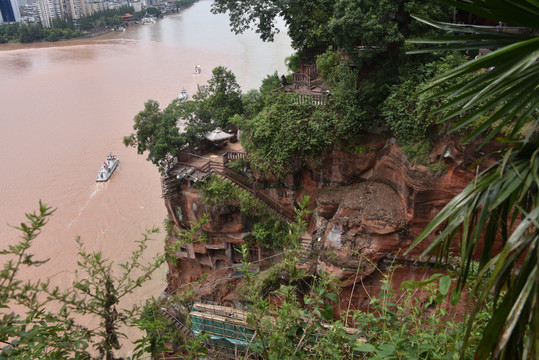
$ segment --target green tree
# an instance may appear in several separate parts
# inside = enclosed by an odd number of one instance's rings
[[[0,359],[86,359],[90,357],[86,351],[89,339],[84,328],[74,325],[66,308],[62,308],[56,313],[47,310],[47,300],[40,296],[42,287],[47,285],[38,280],[23,282],[19,277],[19,273],[25,268],[38,267],[49,260],[37,260],[30,251],[31,247],[50,217],[55,211],[40,202],[39,213],[25,214],[28,221],[15,228],[21,231],[21,240],[0,252],[4,260],[3,268],[0,272],[0,318],[2,326],[0,326],[0,341],[3,345],[0,349]],[[11,310],[16,306],[25,310],[24,314]]]
[[[379,1],[367,0],[335,0],[334,15],[328,25],[332,38],[337,45],[351,55],[356,64],[374,61],[378,63],[389,56],[394,57],[399,53],[399,48],[404,42],[405,38],[425,32],[426,28],[413,23],[409,13],[415,13],[441,20],[448,20],[450,13],[447,8],[427,0],[383,0]]]
[[[338,139],[345,124],[340,123],[337,117],[327,111],[320,109],[314,104],[306,102],[300,103],[293,95],[274,95],[271,104],[267,106],[256,116],[243,122],[241,127],[245,132],[242,140],[245,149],[249,154],[250,163],[254,168],[280,176],[284,176],[289,171],[293,170],[294,166],[303,161],[317,156],[322,152],[332,147]],[[328,137],[328,132],[334,135]]]
[[[243,113],[243,106],[241,89],[237,82],[234,74],[221,65],[212,70],[212,76],[206,85],[201,86],[198,90],[200,95],[200,99],[205,102],[206,107],[210,113],[217,126],[223,127],[227,125],[230,118],[234,115]]]
[[[263,110],[263,108],[271,103],[273,95],[270,92],[278,88],[282,85],[277,72],[266,76],[263,80],[259,90],[252,89],[242,95],[243,109],[244,111],[243,118],[248,119],[252,118]],[[236,118],[234,122],[237,125],[241,127],[243,123]]]
[[[438,93],[440,89],[433,89],[428,92],[423,91],[431,84],[433,76],[443,74],[448,70],[466,62],[467,58],[459,53],[454,52],[443,58],[422,64],[413,63],[405,66],[399,72],[403,73],[401,82],[392,86],[389,95],[381,106],[381,112],[387,126],[394,136],[403,144],[410,144],[419,142],[430,136],[433,141],[439,136],[436,126],[437,120],[442,118],[444,114],[432,112],[432,108],[441,105],[446,98],[442,96],[435,99],[425,100],[429,94]],[[443,87],[449,87],[449,81]]]
[[[77,238],[79,249],[78,255],[81,259],[78,263],[78,268],[75,272],[75,278],[72,289],[64,290],[57,288],[51,290],[44,288],[43,290],[48,293],[49,299],[57,301],[64,305],[68,310],[85,315],[97,316],[101,320],[97,329],[91,329],[92,336],[97,337],[93,345],[99,352],[102,357],[108,360],[114,360],[114,350],[118,350],[121,346],[118,338],[124,336],[118,329],[123,324],[131,325],[140,310],[136,307],[117,311],[121,299],[150,279],[151,275],[164,261],[164,255],[157,256],[146,264],[142,264],[142,256],[147,248],[150,234],[157,232],[157,227],[147,232],[142,240],[136,242],[138,247],[131,255],[128,261],[117,266],[122,269],[118,277],[113,274],[118,270],[113,269],[113,261],[104,258],[101,252],[87,252],[81,240]]]
[[[148,100],[145,104],[145,108],[134,117],[134,132],[123,138],[124,145],[136,147],[139,154],[148,151],[147,160],[153,162],[163,173],[171,158],[177,155],[178,151],[186,144],[196,146],[203,138],[203,134],[214,129],[219,126],[226,126],[233,115],[243,113],[243,106],[241,90],[233,73],[229,71],[224,67],[220,66],[212,70],[213,74],[207,85],[200,85],[190,101],[183,101],[173,100],[162,112],[159,107],[159,103],[153,100]]]
[[[159,17],[161,15],[162,11],[159,9],[155,7],[149,7],[145,9],[146,14],[150,16],[157,17]]]
[[[180,133],[177,126],[179,114],[170,107],[161,112],[159,108],[159,103],[153,100],[148,100],[145,104],[145,108],[136,115],[134,119],[134,127],[135,133],[125,136],[123,140],[125,146],[132,146],[137,148],[138,155],[148,151],[147,160],[158,166],[163,172],[167,164],[167,159],[176,155],[179,150],[186,142],[186,137]]]
[[[481,173],[435,217],[415,241],[414,246],[441,229],[423,255],[438,249],[439,256],[448,256],[453,239],[459,240],[461,259],[459,283],[452,297],[453,302],[458,301],[462,290],[469,277],[471,264],[476,252],[480,253],[479,275],[473,283],[473,294],[478,298],[470,313],[463,352],[470,336],[471,325],[490,294],[494,294],[495,300],[492,316],[476,352],[476,359],[499,358],[504,359],[527,358],[539,358],[539,276],[538,272],[539,248],[539,155],[539,139],[537,135],[539,92],[539,38],[533,29],[539,28],[539,7],[536,1],[479,0],[455,1],[445,0],[448,4],[490,19],[521,27],[506,29],[442,23],[419,17],[420,21],[453,33],[437,38],[418,39],[413,42],[434,45],[414,52],[423,52],[444,49],[454,50],[490,48],[495,50],[439,76],[432,86],[439,86],[455,79],[459,82],[440,93],[449,99],[439,111],[448,111],[442,120],[454,120],[453,130],[471,129],[464,141],[468,142],[482,135],[487,142],[502,133],[511,137],[504,140],[507,145],[501,153],[501,159]],[[496,244],[502,245],[501,251],[495,252]]]
[[[309,6],[305,6],[305,2],[297,0],[264,1],[242,0],[216,0],[212,5],[212,13],[228,14],[230,19],[230,26],[235,33],[242,33],[253,26],[263,41],[273,41],[275,34],[279,32],[277,25],[277,19],[281,16],[285,21],[294,48],[300,49],[309,44],[316,44],[320,42],[329,40],[325,26],[331,17],[334,0],[318,0],[309,2]]]

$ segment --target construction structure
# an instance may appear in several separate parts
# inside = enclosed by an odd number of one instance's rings
[[[255,332],[248,327],[247,320],[248,312],[229,307],[209,304],[198,302],[193,305],[190,315],[192,325],[192,329],[195,335],[208,334],[207,344],[212,351],[218,353],[222,359],[236,359],[240,357],[244,357],[255,337]],[[250,358],[256,358],[253,353]]]

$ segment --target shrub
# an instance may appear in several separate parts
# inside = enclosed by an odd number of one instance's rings
[[[335,76],[335,72],[341,60],[341,57],[339,53],[335,51],[330,47],[326,52],[316,57],[316,64],[322,78],[327,81],[334,81]]]
[[[433,77],[446,71],[451,68],[463,63],[465,59],[460,54],[452,54],[443,58],[424,64],[406,68],[399,84],[392,87],[391,92],[382,105],[382,115],[388,127],[399,140],[407,142],[415,142],[426,138],[429,133],[432,134],[432,129],[435,125],[442,117],[444,113],[433,113],[432,109],[438,108],[445,97],[429,100],[424,99],[433,93],[429,92],[422,93],[428,86]]]
[[[251,193],[240,190],[233,186],[231,182],[212,175],[207,181],[199,186],[203,200],[207,204],[213,206],[225,206],[233,202],[239,203],[239,211],[248,220],[253,223],[253,235],[260,244],[265,248],[278,248],[285,244],[289,241],[289,226],[282,220],[274,215],[262,201],[254,197]],[[198,237],[200,241],[204,241],[204,233]]]
[[[230,181],[222,179],[215,175],[212,175],[207,181],[199,185],[199,189],[201,192],[203,200],[206,203],[213,206],[221,206],[237,198],[237,190]]]
[[[263,247],[268,249],[275,248],[279,248],[285,246],[288,242],[288,238],[289,230],[288,226],[284,221],[273,216],[265,219],[264,221],[256,223],[253,227],[253,234],[257,240]]]
[[[293,72],[297,72],[299,68],[299,65],[300,57],[297,53],[290,56],[285,59],[285,63],[288,69]]]
[[[334,147],[347,125],[341,123],[334,113],[310,103],[300,103],[294,95],[282,94],[274,97],[273,102],[255,117],[245,123],[245,134],[243,138],[244,149],[249,153],[251,166],[259,171],[272,173],[278,176],[283,176],[293,168],[293,164],[306,159],[319,156],[319,154]]]

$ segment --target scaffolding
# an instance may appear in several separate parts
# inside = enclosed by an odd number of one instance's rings
[[[248,312],[228,307],[223,306],[199,303],[194,304],[190,313],[193,332],[197,335],[206,334],[210,335],[207,343],[221,352],[236,356],[240,353],[245,353],[253,340],[255,334],[253,330],[248,327],[247,320]]]

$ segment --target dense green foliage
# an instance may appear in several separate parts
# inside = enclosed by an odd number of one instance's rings
[[[295,162],[316,157],[325,150],[332,147],[346,131],[347,124],[340,121],[332,113],[309,102],[299,102],[293,95],[275,95],[264,109],[252,119],[246,119],[238,125],[248,133],[243,139],[244,148],[249,154],[251,165],[256,169],[263,172],[273,173],[281,176],[291,169]]]
[[[462,60],[457,56],[442,59],[442,55],[424,55],[420,57],[406,57],[404,53],[404,39],[409,36],[432,33],[429,27],[412,21],[409,13],[414,12],[444,19],[448,17],[447,7],[422,0],[414,1],[316,1],[310,10],[317,15],[307,22],[300,10],[301,5],[295,1],[262,2],[221,0],[214,3],[213,12],[229,11],[232,29],[240,33],[253,24],[264,40],[271,39],[276,29],[274,21],[276,16],[283,16],[289,27],[289,33],[298,52],[293,58],[295,64],[300,58],[301,50],[323,44],[334,43],[339,51],[330,46],[325,53],[317,57],[316,62],[320,75],[328,83],[330,96],[327,106],[318,106],[297,100],[292,97],[262,96],[252,91],[244,99],[246,112],[243,118],[234,118],[233,122],[245,131],[242,141],[254,169],[281,176],[301,166],[305,161],[317,158],[321,153],[343,146],[358,134],[382,126],[388,127],[401,143],[424,139],[427,148],[431,148],[426,133],[437,134],[436,121],[439,115],[429,115],[430,108],[443,99],[425,102],[419,94],[427,85],[430,78]],[[269,82],[274,89],[280,87],[276,73]],[[348,59],[343,61],[343,49]]]
[[[212,78],[208,81],[208,85],[200,85],[190,101],[173,100],[165,109],[160,110],[158,102],[149,99],[145,104],[145,108],[135,116],[133,128],[136,132],[124,137],[123,142],[125,146],[136,147],[139,154],[148,153],[147,158],[163,172],[168,164],[181,148],[188,145],[195,146],[202,140],[205,133],[211,131],[220,126],[226,126],[232,116],[243,113],[243,104],[241,91],[234,75],[224,67],[220,66],[212,70]]]
[[[411,281],[403,283],[400,290],[395,290],[392,278],[395,267],[390,267],[389,271],[376,270],[382,278],[382,292],[376,296],[370,294],[369,311],[347,310],[336,321],[333,308],[348,301],[338,297],[340,283],[336,279],[321,272],[309,274],[297,267],[302,255],[294,247],[284,248],[283,261],[264,271],[256,271],[248,261],[247,246],[242,249],[244,261],[242,270],[245,280],[240,292],[250,306],[248,322],[256,332],[256,337],[249,347],[249,351],[259,354],[266,359],[453,359],[457,357],[462,345],[464,323],[455,322],[445,309],[445,299],[451,286],[450,275],[436,274],[423,281]],[[489,318],[488,311],[483,311],[473,324],[473,341],[463,353],[465,358],[470,359]],[[297,238],[306,230],[306,223],[301,220],[306,202],[302,202],[297,218],[297,223],[288,236]],[[268,299],[278,299],[278,304]]]
[[[297,48],[320,41],[328,40],[326,25],[331,17],[334,0],[319,0],[311,2],[305,7],[305,2],[296,0],[274,1],[265,0],[261,1],[245,0],[217,0],[212,5],[212,12],[229,14],[231,28],[236,33],[240,33],[253,26],[263,41],[272,41],[278,31],[276,23],[278,17],[282,17],[285,21],[289,30],[288,32],[292,40],[292,45]]]
[[[224,127],[229,123],[229,119],[234,115],[243,113],[243,106],[241,89],[237,82],[234,74],[225,67],[219,66],[212,70],[212,77],[208,80],[207,85],[199,85],[196,99],[203,103],[206,111],[213,122],[219,127]]]
[[[150,100],[145,103],[145,109],[139,112],[134,119],[135,123],[133,127],[137,132],[123,138],[124,145],[136,147],[139,154],[143,154],[146,151],[148,151],[147,159],[163,171],[167,163],[167,156],[174,156],[181,147],[188,142],[185,135],[180,134],[177,123],[179,114],[172,104],[161,112],[157,101]]]
[[[67,18],[63,19],[57,18],[52,19],[51,29],[44,27],[40,24],[18,24],[0,25],[0,43],[13,42],[29,43],[40,41],[47,41],[51,42],[80,37],[84,35],[83,31],[87,31],[107,27],[121,26],[122,22],[122,16],[126,13],[135,14],[134,8],[130,6],[122,6],[115,9],[108,9],[99,11],[87,16],[82,16],[78,21],[78,25],[75,24],[72,18]]]
[[[41,24],[11,24],[7,25],[0,25],[0,43],[14,42],[29,43],[37,41],[54,41],[71,39],[83,36],[83,33],[73,28],[62,25],[57,27],[49,28],[42,27]]]
[[[425,0],[372,1],[368,0],[318,0],[309,2],[309,6],[305,6],[305,2],[297,0],[262,1],[246,0],[216,0],[212,6],[212,12],[228,14],[232,30],[236,33],[241,33],[250,28],[254,28],[263,41],[272,41],[278,30],[278,18],[284,19],[293,47],[299,50],[308,47],[312,47],[322,43],[332,42],[351,53],[357,53],[357,46],[367,46],[371,51],[356,55],[358,59],[365,56],[371,59],[387,52],[391,47],[395,48],[404,42],[404,38],[427,28],[421,25],[411,23],[410,13],[417,13],[437,19],[446,19],[451,13],[444,7]]]
[[[333,16],[328,24],[329,31],[332,35],[333,42],[351,56],[352,61],[359,66],[368,65],[375,65],[380,68],[384,67],[386,62],[395,65],[394,61],[403,56],[401,48],[406,38],[416,36],[432,30],[425,26],[412,21],[410,14],[419,14],[440,20],[448,20],[452,13],[448,7],[443,6],[439,3],[426,0],[384,0],[380,1],[364,0],[337,0],[333,10]]]
[[[98,11],[90,15],[80,17],[79,22],[80,29],[85,31],[107,27],[121,26],[122,22],[122,15],[129,13],[135,16],[135,9],[131,6],[122,6],[115,9],[106,9]]]
[[[224,212],[228,206],[237,209],[248,221],[252,226],[252,232],[256,242],[268,249],[275,248],[279,248],[289,244],[287,243],[289,228],[285,221],[274,215],[262,201],[256,198],[249,192],[242,190],[235,186],[229,180],[224,180],[214,175],[198,186],[205,203],[217,209],[223,209]]]
[[[414,64],[414,66],[403,66],[400,70],[402,80],[399,84],[392,87],[391,92],[382,105],[382,115],[389,130],[403,143],[415,142],[423,140],[430,135],[433,139],[437,134],[432,130],[443,115],[439,113],[433,113],[432,109],[438,106],[444,101],[445,97],[427,100],[428,96],[436,93],[432,90],[425,91],[434,77],[464,63],[467,59],[458,53],[454,53],[438,60],[422,64]],[[446,88],[450,84],[443,84]]]

